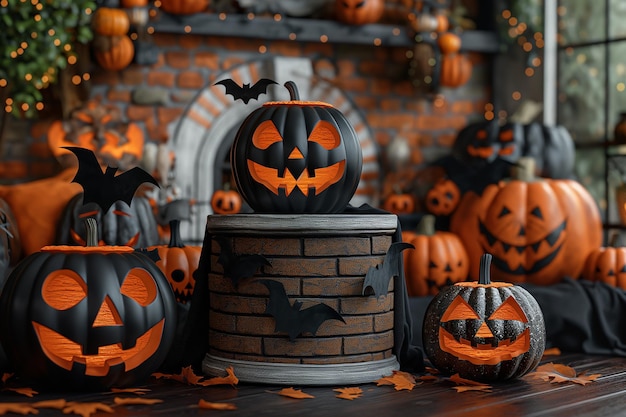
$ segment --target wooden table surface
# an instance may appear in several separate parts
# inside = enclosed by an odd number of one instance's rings
[[[576,354],[564,354],[545,358],[543,362],[552,362],[572,366],[578,373],[602,374],[597,380],[584,386],[569,382],[557,384],[529,378],[524,378],[509,382],[493,384],[492,392],[456,392],[449,381],[425,382],[416,386],[410,391],[395,391],[392,386],[378,386],[374,383],[359,385],[363,392],[361,397],[351,401],[337,398],[333,389],[343,387],[296,387],[316,397],[312,399],[294,399],[281,396],[276,394],[283,386],[240,384],[235,387],[227,386],[202,387],[186,385],[169,380],[152,378],[141,386],[150,390],[144,395],[101,393],[40,393],[31,398],[5,391],[0,392],[0,402],[33,402],[62,398],[68,401],[92,402],[96,401],[112,405],[114,396],[162,399],[162,404],[113,406],[115,415],[132,416],[156,415],[175,416],[194,416],[211,415],[271,417],[304,416],[322,416],[335,417],[347,415],[358,417],[380,417],[421,415],[489,417],[540,416],[558,417],[591,416],[626,416],[626,358],[605,357]],[[197,407],[200,398],[207,401],[232,403],[238,408],[234,411],[201,410]],[[60,416],[65,415],[59,410],[41,408],[39,416]],[[100,412],[91,416],[107,416],[112,414]]]

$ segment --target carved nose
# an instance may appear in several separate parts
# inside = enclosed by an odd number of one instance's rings
[[[304,157],[301,151],[300,151],[296,146],[290,154],[289,153],[288,159],[303,159]]]
[[[110,326],[118,326],[123,324],[119,314],[117,310],[109,296],[106,297],[100,307],[96,317],[93,324],[93,327]]]
[[[479,329],[477,331],[475,335],[475,337],[486,338],[494,337],[493,334],[487,325],[486,322],[483,322]]]

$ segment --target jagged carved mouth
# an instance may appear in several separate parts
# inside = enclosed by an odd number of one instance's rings
[[[278,169],[267,167],[252,161],[248,160],[248,169],[250,174],[255,181],[263,185],[277,195],[280,188],[284,189],[288,197],[296,187],[307,197],[310,188],[314,188],[317,195],[339,181],[342,177],[345,171],[345,160],[336,163],[327,167],[314,169],[314,175],[310,177],[306,168],[298,178],[295,178],[290,171],[286,169],[283,177],[278,176]]]
[[[552,263],[562,248],[564,240],[562,237],[565,230],[567,221],[564,221],[554,229],[545,237],[535,242],[524,245],[515,245],[507,243],[499,239],[487,229],[483,222],[479,220],[479,230],[481,235],[484,236],[489,247],[483,243],[483,249],[487,252],[492,253],[493,257],[492,264],[497,268],[506,273],[514,275],[524,275],[536,273]],[[520,256],[526,253],[528,258],[533,259],[544,244],[551,248],[549,252],[544,256],[536,260],[528,267],[524,267],[521,263],[515,267],[511,267],[506,260],[498,256],[499,251],[494,251],[495,244],[500,244],[504,254],[514,251]]]
[[[521,355],[529,351],[530,345],[530,329],[526,328],[517,338],[512,339],[498,340],[495,338],[484,339],[487,340],[491,339],[490,343],[480,343],[462,338],[457,339],[450,333],[442,327],[439,330],[439,344],[442,350],[462,360],[468,361],[475,365],[495,365],[504,361],[508,361]]]
[[[85,375],[92,376],[106,376],[111,366],[123,364],[127,372],[139,366],[156,352],[161,342],[165,319],[164,318],[138,338],[134,347],[124,350],[119,343],[99,347],[98,355],[84,355],[80,345],[55,331],[37,322],[33,322],[33,326],[37,335],[41,347],[46,357],[58,366],[69,371],[75,363],[85,364]]]

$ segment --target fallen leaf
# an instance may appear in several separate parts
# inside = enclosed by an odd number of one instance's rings
[[[594,381],[602,375],[600,374],[585,375],[584,373],[577,374],[574,368],[561,364],[556,364],[551,362],[540,366],[533,372],[527,374],[527,377],[536,379],[540,379],[546,382],[555,383],[559,383],[570,382],[582,385],[586,385]]]
[[[435,368],[426,366],[428,367],[425,367],[425,371],[430,374],[435,375],[437,375],[441,372]]]
[[[423,375],[416,378],[419,380],[425,382],[437,382],[440,378],[434,375]]]
[[[24,395],[28,397],[32,397],[37,394],[39,393],[31,388],[27,387],[5,387],[4,390],[9,391],[15,392],[19,394]]]
[[[114,413],[114,411],[109,405],[99,402],[68,402],[62,410],[63,414],[70,414],[70,413],[82,416],[83,417],[89,417],[93,414],[101,411],[109,413]]]
[[[562,354],[562,353],[559,348],[555,347],[547,349],[546,349],[543,354],[544,358],[546,356],[558,356]]]
[[[483,383],[468,379],[463,378],[457,373],[448,378],[449,380],[450,381],[455,383],[458,385],[474,386],[478,386],[485,385]]]
[[[15,374],[11,373],[3,373],[2,377],[1,379],[3,383],[5,383]]]
[[[164,402],[160,399],[139,398],[135,397],[126,398],[118,397],[114,397],[114,403],[117,405],[141,405],[139,404],[151,405]]]
[[[223,410],[236,410],[237,408],[235,404],[231,403],[211,402],[201,399],[200,399],[198,403],[198,407],[202,409]]]
[[[304,392],[299,389],[295,389],[291,387],[289,388],[284,388],[277,392],[275,392],[279,395],[291,398],[298,399],[304,399],[315,398],[314,396]]]
[[[153,376],[157,378],[161,378],[175,380],[175,381],[190,385],[197,385],[198,383],[203,377],[195,374],[191,366],[187,366],[182,368],[180,374],[172,374],[158,373],[154,373]]]
[[[112,388],[111,391],[113,393],[128,393],[140,395],[145,395],[148,391],[149,393],[150,389],[144,388]]]
[[[334,392],[338,392],[339,394],[335,396],[340,399],[353,400],[360,397],[361,397],[363,392],[361,388],[357,387],[347,387],[345,388],[341,388],[333,389]]]
[[[198,383],[198,385],[206,386],[219,385],[231,385],[233,386],[238,384],[239,380],[235,375],[232,366],[226,368],[227,376],[223,377],[214,377],[204,381]]]
[[[490,393],[492,392],[492,386],[488,385],[481,385],[461,386],[458,385],[451,388],[455,389],[458,393],[469,391],[478,391]]]
[[[4,415],[8,413],[12,413],[25,415],[30,414],[38,414],[38,410],[30,404],[26,403],[13,403],[9,402],[7,403],[0,403],[0,415]]]
[[[393,385],[395,390],[412,390],[416,384],[415,377],[411,374],[406,372],[400,371],[393,371],[392,375],[383,377],[376,381],[375,381],[378,386],[385,385]]]
[[[49,400],[39,401],[32,404],[34,407],[39,408],[45,408],[62,409],[66,404],[67,403],[65,399],[56,399],[54,400]]]

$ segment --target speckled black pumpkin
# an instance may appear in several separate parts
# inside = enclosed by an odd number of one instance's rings
[[[459,373],[461,377],[479,381],[489,381],[504,380],[519,377],[533,370],[541,360],[545,347],[545,327],[542,312],[536,300],[523,288],[509,283],[499,282],[490,283],[489,272],[491,254],[484,254],[481,260],[479,282],[460,282],[439,292],[428,306],[423,323],[423,343],[424,351],[434,367],[447,374]]]
[[[337,109],[327,103],[303,101],[299,100],[295,84],[289,81],[286,86],[290,92],[290,101],[267,102],[260,108],[252,112],[241,124],[231,149],[231,167],[239,191],[252,209],[257,212],[273,213],[333,213],[342,211],[347,206],[359,183],[362,166],[362,153],[356,132],[343,114]]]

